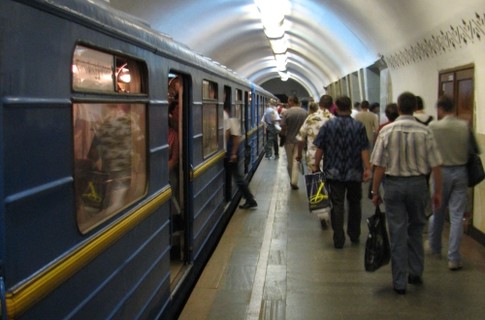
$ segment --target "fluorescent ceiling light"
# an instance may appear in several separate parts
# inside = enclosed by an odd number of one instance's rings
[[[274,54],[279,54],[286,53],[288,48],[288,42],[285,34],[283,37],[276,39],[269,39]]]
[[[290,3],[288,0],[253,0],[257,6],[260,13],[264,32],[269,42],[275,58],[276,64],[276,68],[280,75],[282,81],[288,80],[288,76],[286,67],[287,63],[288,37],[286,36],[285,29],[285,15],[289,13]]]

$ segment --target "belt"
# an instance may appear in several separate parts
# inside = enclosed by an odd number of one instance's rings
[[[425,178],[426,176],[427,175],[422,175],[406,176],[394,176],[386,174],[385,177],[388,178],[392,178],[390,179],[394,178],[405,179],[410,178],[408,179],[414,178],[418,178],[422,177]]]

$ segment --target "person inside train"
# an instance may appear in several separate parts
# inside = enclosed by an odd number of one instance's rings
[[[424,268],[424,256],[423,231],[425,224],[425,210],[429,197],[426,175],[432,171],[434,181],[433,200],[434,209],[441,206],[442,189],[441,166],[443,161],[435,139],[431,129],[419,123],[413,116],[417,104],[415,95],[410,92],[404,92],[398,98],[398,104],[399,117],[392,123],[384,127],[379,134],[370,159],[374,167],[374,177],[372,191],[372,202],[377,207],[382,201],[378,190],[385,175],[384,196],[383,200],[385,206],[390,238],[391,254],[392,282],[394,291],[399,294],[405,294],[408,284],[421,285]],[[408,161],[398,161],[404,157]],[[411,154],[408,150],[414,150]]]
[[[174,192],[175,199],[179,198],[178,197],[178,192],[179,156],[179,139],[178,126],[179,116],[178,101],[173,101],[169,104],[168,125],[168,134],[169,156],[168,164],[169,172],[169,180]]]
[[[320,163],[323,157],[323,170],[327,175],[330,197],[332,205],[331,214],[331,222],[333,230],[333,242],[336,249],[343,249],[346,239],[344,229],[345,199],[347,199],[348,205],[347,234],[354,245],[360,242],[362,211],[361,205],[362,193],[362,182],[368,181],[371,175],[369,159],[369,144],[363,124],[351,117],[351,99],[346,96],[341,96],[335,101],[338,108],[338,115],[327,121],[321,128],[314,142],[317,147],[314,166],[316,171],[321,171]]]
[[[460,244],[463,233],[463,219],[466,209],[468,185],[468,181],[466,165],[468,160],[471,133],[467,122],[456,117],[455,112],[455,107],[452,98],[446,96],[442,96],[437,100],[438,121],[432,121],[429,126],[433,133],[443,159],[443,165],[441,169],[443,178],[442,197],[442,206],[433,208],[434,214],[430,217],[429,224],[429,244],[432,256],[440,257],[442,248],[442,235],[445,219],[449,211],[450,226],[447,257],[449,269],[454,271],[462,268],[462,260],[460,252]]]
[[[244,178],[244,177],[239,168],[239,162],[238,157],[241,132],[240,124],[237,118],[231,116],[230,103],[224,103],[224,120],[223,124],[224,132],[224,145],[226,153],[225,162],[226,167],[229,172],[228,174],[232,176],[242,195],[246,202],[238,207],[246,209],[257,207],[257,203],[254,196],[251,192],[247,183]]]
[[[121,207],[125,204],[125,195],[130,186],[132,170],[132,152],[133,148],[132,143],[132,133],[136,128],[130,115],[130,104],[117,104],[111,108],[107,114],[102,120],[98,128],[95,129],[95,137],[92,144],[89,157],[93,162],[98,170],[107,174],[107,180],[110,184],[105,196],[106,198],[105,203],[109,204],[109,210],[115,210]]]
[[[306,110],[301,107],[297,96],[292,96],[288,98],[288,105],[289,107],[286,112],[282,115],[281,126],[282,127],[281,134],[285,136],[285,142],[284,146],[287,157],[287,169],[290,180],[290,187],[294,190],[298,189],[299,171],[299,163],[296,159],[298,142],[296,136],[298,133],[308,114]]]
[[[179,137],[180,115],[183,103],[183,85],[180,77],[177,76],[169,80],[168,91],[169,108],[168,109],[168,134],[169,156],[168,162],[169,174],[169,182],[173,191],[172,203],[173,205],[172,210],[173,226],[174,230],[182,229],[182,211],[180,201],[179,165],[180,161],[180,145]]]

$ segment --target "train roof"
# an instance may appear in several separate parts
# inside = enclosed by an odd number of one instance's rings
[[[187,63],[211,73],[220,75],[235,82],[254,88],[261,92],[272,95],[268,91],[239,75],[234,71],[208,57],[194,51],[185,45],[174,40],[167,34],[154,30],[146,21],[111,7],[103,1],[95,0],[37,0],[35,6],[61,16],[66,16],[71,20],[128,41],[134,44],[159,54],[181,62]]]

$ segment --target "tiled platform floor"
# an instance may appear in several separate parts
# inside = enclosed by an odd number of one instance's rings
[[[343,250],[333,249],[332,231],[321,229],[317,218],[308,212],[302,176],[299,190],[291,190],[286,169],[286,159],[284,155],[278,160],[263,160],[250,185],[259,205],[255,210],[236,210],[217,248],[204,270],[179,319],[201,320],[274,319],[414,319],[485,319],[485,247],[465,235],[462,244],[462,252],[464,256],[464,269],[454,272],[448,270],[446,259],[437,260],[426,256],[423,286],[409,286],[406,296],[398,295],[392,290],[390,264],[372,273],[366,272],[364,268],[365,241],[368,231],[365,220],[374,210],[371,201],[363,199],[362,233],[359,245],[351,245],[348,238]]]

